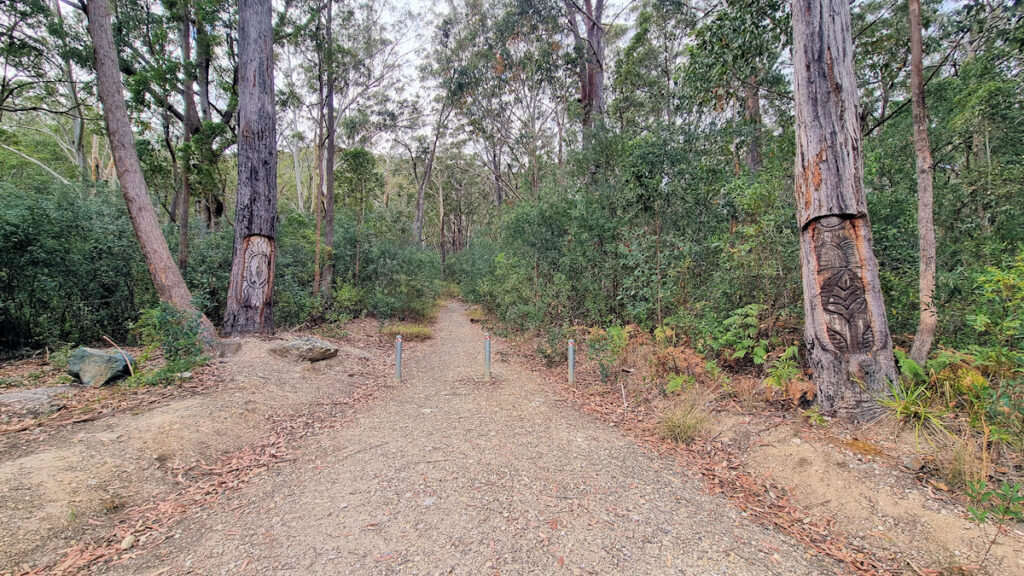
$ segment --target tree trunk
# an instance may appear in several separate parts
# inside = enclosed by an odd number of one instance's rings
[[[333,274],[333,253],[335,220],[334,173],[336,146],[335,87],[336,79],[334,70],[335,66],[333,46],[333,0],[328,0],[326,12],[327,69],[326,104],[326,148],[324,156],[324,166],[323,185],[320,191],[323,213],[322,239],[323,255],[321,260],[322,268],[320,279],[319,293],[326,296],[330,293]]]
[[[197,16],[196,27],[196,47],[199,105],[202,122],[212,122],[210,94],[211,48],[211,39],[204,23]]]
[[[887,394],[897,374],[874,254],[863,183],[863,163],[848,0],[792,0],[796,138],[795,191],[801,247],[805,319],[805,337],[818,394],[818,401],[824,412],[859,421],[870,419],[881,413],[877,400]]]
[[[919,323],[909,356],[919,364],[924,365],[930,351],[938,320],[934,300],[936,268],[936,249],[933,216],[933,171],[931,149],[927,129],[928,122],[924,90],[921,9],[920,0],[909,0],[911,59],[911,78],[913,133],[915,151],[918,193],[918,231],[920,262],[919,275],[919,300],[920,312]]]
[[[746,99],[744,117],[749,131],[747,145],[747,166],[750,171],[755,174],[759,172],[762,166],[761,146],[762,132],[762,122],[760,106],[760,93],[756,76],[751,76],[744,87]]]
[[[438,188],[438,199],[439,221],[439,247],[441,262],[441,271],[442,281],[445,277],[445,267],[447,255],[445,245],[444,218],[445,220],[444,203],[443,187],[439,181]]]
[[[89,180],[88,162],[86,157],[84,144],[85,128],[85,121],[82,111],[81,102],[78,95],[73,66],[70,58],[65,56],[62,61],[66,78],[64,84],[71,106],[72,120],[72,135],[76,166],[81,180]],[[57,23],[63,31],[64,21],[60,6],[60,0],[53,0],[53,8]],[[66,42],[62,42],[62,49],[67,50]]]
[[[182,2],[182,18],[180,31],[181,41],[181,54],[183,73],[183,98],[185,109],[183,127],[183,141],[187,147],[191,143],[193,135],[199,131],[200,122],[194,96],[194,80],[192,75],[191,48],[191,36],[190,7],[188,2]],[[178,266],[183,273],[187,266],[189,246],[189,221],[191,202],[190,177],[193,152],[189,148],[183,158],[181,176],[181,192],[178,207],[179,243]]]
[[[604,66],[605,52],[604,29],[601,22],[604,8],[604,0],[585,0],[584,4],[587,35],[587,69],[588,99],[585,103],[587,110],[588,126],[593,126],[595,121],[599,121],[605,113],[604,82]]]
[[[240,0],[238,33],[239,43],[238,189],[236,205],[234,253],[223,330],[230,335],[256,333],[269,334],[273,332],[273,289],[275,262],[276,215],[277,202],[276,185],[277,181],[276,134],[274,102],[272,0]]]
[[[210,340],[214,338],[213,324],[195,309],[190,292],[173,260],[159,225],[149,194],[135,146],[135,139],[129,121],[123,93],[123,87],[111,23],[112,17],[108,0],[90,0],[87,4],[88,30],[93,43],[96,73],[97,91],[104,110],[104,118],[117,175],[134,231],[160,299],[182,309],[200,316],[205,339]]]

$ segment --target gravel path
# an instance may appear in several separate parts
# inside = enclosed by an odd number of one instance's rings
[[[584,415],[562,402],[523,367],[500,360],[501,341],[494,341],[496,383],[482,383],[482,330],[468,321],[462,304],[450,303],[440,313],[433,340],[422,344],[406,344],[405,379],[359,412],[348,426],[307,439],[298,461],[285,464],[209,509],[177,524],[177,537],[129,562],[101,570],[109,574],[656,574],[834,574],[842,569],[746,519],[725,501],[709,496],[675,464],[649,455],[619,432]]]

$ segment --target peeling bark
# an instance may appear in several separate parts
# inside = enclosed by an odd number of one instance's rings
[[[805,316],[805,338],[818,392],[817,400],[824,412],[859,421],[871,419],[881,412],[877,400],[887,394],[896,378],[895,364],[874,254],[864,191],[860,124],[858,116],[849,7],[845,0],[792,0],[794,40],[793,47],[796,125],[795,193],[800,234]]]

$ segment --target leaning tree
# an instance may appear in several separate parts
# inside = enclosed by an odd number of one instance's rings
[[[848,0],[792,0],[794,82],[796,139],[795,190],[800,237],[805,317],[805,337],[818,394],[818,402],[824,411],[854,420],[872,419],[879,411],[878,398],[885,395],[896,377],[895,363],[874,253],[863,180],[863,157]]]
[[[222,331],[229,335],[273,332],[273,291],[277,202],[277,171],[273,68],[272,0],[239,0],[238,49],[238,185],[236,206],[234,251],[224,320]]]

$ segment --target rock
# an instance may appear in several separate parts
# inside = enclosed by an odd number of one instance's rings
[[[214,347],[215,353],[218,358],[226,358],[238,354],[242,347],[242,340],[235,338],[234,338],[220,340]]]
[[[308,337],[298,337],[281,344],[274,346],[269,350],[274,354],[282,357],[315,362],[323,360],[337,356],[339,349],[331,343],[316,338]]]
[[[80,347],[70,354],[67,373],[78,379],[86,386],[101,386],[105,385],[130,374],[129,366],[120,352],[116,351],[110,352],[84,347]],[[129,361],[134,362],[133,358],[128,354]]]
[[[121,550],[127,550],[131,548],[135,544],[136,538],[134,534],[130,534],[124,538],[120,545]]]
[[[32,418],[58,411],[64,407],[64,401],[59,396],[72,390],[69,386],[60,386],[58,387],[41,388],[21,390],[0,394],[0,408],[5,408],[13,412],[15,416]]]
[[[917,472],[924,468],[925,464],[924,460],[919,456],[914,455],[905,459],[903,464],[905,468],[906,468],[912,472]]]

